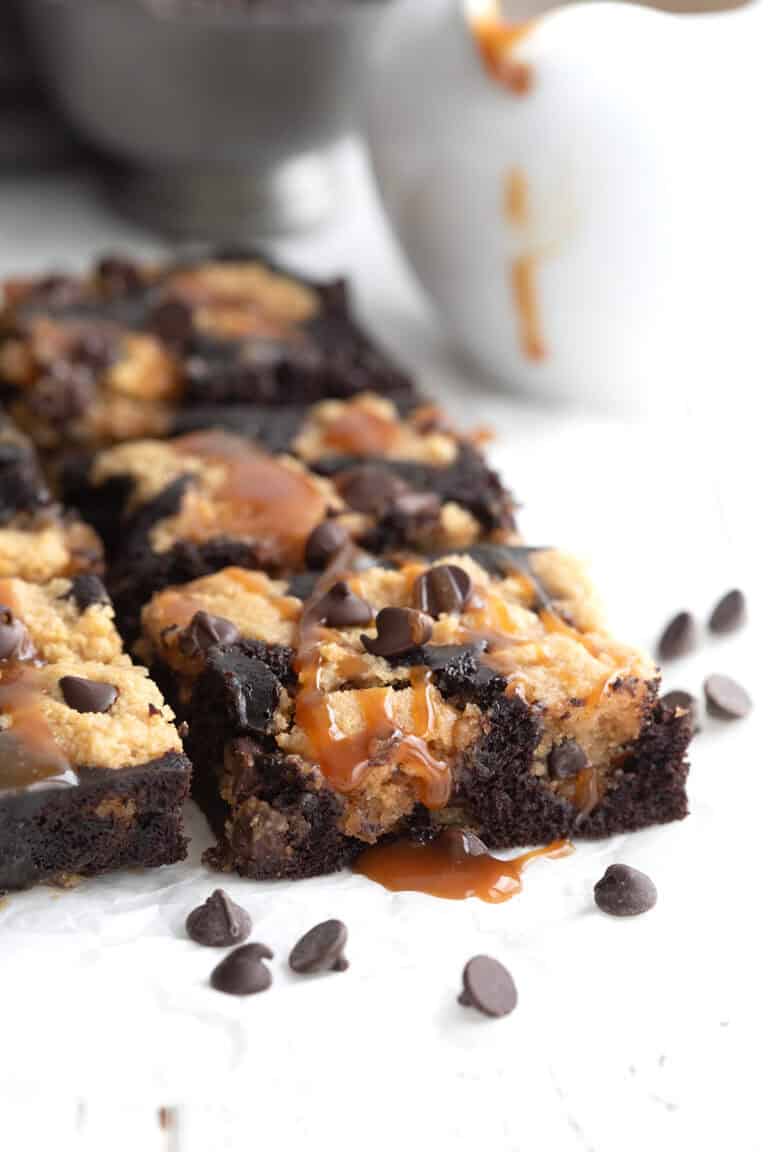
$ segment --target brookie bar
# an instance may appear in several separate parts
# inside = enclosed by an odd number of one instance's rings
[[[433,560],[406,556],[396,565],[359,568],[351,555],[337,557],[307,602],[290,596],[285,583],[235,569],[156,594],[143,612],[145,654],[169,669],[190,728],[188,748],[195,767],[194,790],[219,839],[207,858],[214,866],[255,877],[302,877],[333,871],[371,845],[404,832],[427,839],[451,824],[472,829],[495,848],[545,842],[568,836],[596,837],[682,817],[686,812],[686,749],[690,735],[688,715],[658,703],[658,670],[647,656],[608,637],[588,583],[577,563],[557,552],[496,545]]]

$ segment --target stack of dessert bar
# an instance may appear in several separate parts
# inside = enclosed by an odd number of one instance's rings
[[[573,558],[520,540],[512,498],[470,437],[458,433],[361,330],[351,314],[343,284],[312,284],[247,253],[219,253],[152,266],[107,258],[84,278],[57,277],[8,283],[0,325],[0,391],[6,412],[0,438],[0,888],[180,859],[184,852],[180,809],[189,784],[217,836],[208,863],[257,878],[300,877],[332,872],[384,837],[430,838],[452,824],[471,829],[495,848],[606,835],[684,816],[688,714],[660,704],[658,671],[649,658],[608,635],[588,579]]]

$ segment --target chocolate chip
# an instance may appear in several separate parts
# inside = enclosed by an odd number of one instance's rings
[[[193,316],[190,307],[180,299],[167,299],[158,304],[150,314],[147,320],[147,329],[165,343],[173,345],[182,345],[189,337],[193,330]]]
[[[211,973],[210,982],[215,989],[228,994],[241,996],[259,993],[269,988],[272,982],[272,976],[268,967],[263,963],[263,959],[273,959],[273,954],[270,949],[259,943],[244,944],[229,954]]]
[[[711,716],[722,719],[743,719],[751,712],[753,705],[751,698],[743,686],[730,677],[722,675],[712,675],[704,682],[704,689],[707,705],[707,711]]]
[[[657,890],[651,879],[644,873],[629,866],[621,864],[616,864],[608,867],[603,877],[594,887],[594,898],[597,905],[603,912],[615,916],[632,916],[644,913],[654,907],[657,901]]]
[[[726,634],[738,630],[746,623],[746,597],[740,589],[733,589],[724,595],[715,606],[710,616],[708,623],[710,631],[717,634]]]
[[[685,611],[679,613],[670,620],[663,632],[658,643],[658,655],[661,660],[672,660],[677,659],[691,652],[695,646],[696,635],[695,622],[691,613]]]
[[[239,639],[240,633],[237,627],[228,619],[201,610],[196,612],[185,629],[179,634],[178,647],[183,654],[189,656],[200,656],[212,647],[233,644]]]
[[[427,643],[432,635],[432,623],[429,617],[422,613],[413,609],[394,607],[385,607],[379,611],[376,617],[377,637],[371,637],[364,635],[361,638],[363,645],[370,654],[386,658],[400,656]]]
[[[114,685],[107,683],[89,680],[78,676],[64,676],[58,681],[64,700],[69,707],[81,713],[103,713],[108,711],[117,699],[118,691]]]
[[[681,709],[689,713],[694,731],[697,731],[699,727],[699,706],[695,697],[691,694],[683,690],[671,690],[660,698],[660,702],[668,708],[677,709]]]
[[[100,578],[90,573],[82,573],[75,576],[67,595],[73,597],[79,610],[83,612],[92,605],[110,605],[111,601],[106,589]]]
[[[203,905],[194,909],[187,917],[186,928],[191,939],[204,946],[221,947],[230,946],[241,943],[247,939],[252,929],[252,921],[248,912],[232,901],[222,889],[216,889]]]
[[[162,716],[162,710],[153,703],[149,701],[148,708],[148,715],[152,718],[156,716]]]
[[[338,475],[336,482],[337,489],[350,507],[356,511],[381,516],[390,509],[398,498],[409,492],[408,484],[389,470],[371,465],[363,465]]]
[[[335,520],[326,520],[315,527],[308,537],[305,547],[305,562],[310,569],[321,570],[334,558],[349,541],[349,535],[346,529]]]
[[[586,753],[579,743],[572,739],[567,739],[551,748],[547,761],[550,776],[555,779],[562,780],[576,776],[589,765],[589,759]]]
[[[472,958],[466,965],[463,972],[463,989],[458,999],[460,1004],[474,1008],[490,1017],[499,1018],[510,1014],[516,1006],[518,998],[514,981],[506,968],[500,962],[490,957],[482,955]]]
[[[471,579],[463,569],[454,565],[440,565],[431,569],[419,576],[414,585],[414,600],[417,607],[422,611],[436,618],[443,614],[460,614],[467,603],[472,591]]]
[[[373,612],[369,604],[361,598],[354,594],[346,581],[339,581],[333,585],[327,593],[311,607],[311,615],[319,622],[333,628],[363,626],[371,622]]]
[[[295,945],[289,957],[289,965],[294,972],[301,974],[309,974],[324,971],[345,971],[349,966],[344,954],[348,936],[346,925],[338,920],[332,919],[317,925],[304,935]]]
[[[99,260],[96,267],[96,271],[103,290],[110,297],[133,293],[142,287],[142,278],[138,268],[134,263],[119,256],[106,256]]]
[[[32,658],[35,650],[25,626],[21,621],[8,607],[0,605],[0,660],[7,660],[12,659],[19,660]]]

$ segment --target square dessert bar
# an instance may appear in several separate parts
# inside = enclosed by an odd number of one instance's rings
[[[54,502],[40,470],[33,450],[28,440],[0,413],[0,578],[15,577],[34,582],[44,582],[60,576],[72,577],[79,573],[103,571],[103,552],[100,539],[92,528]]]
[[[190,769],[170,710],[144,668],[79,660],[63,660],[50,664],[13,657],[0,662],[0,890],[25,888],[41,881],[61,883],[123,867],[164,865],[184,858],[186,851],[181,812],[188,791]]]
[[[165,864],[183,858],[185,851],[180,808],[189,788],[190,765],[183,753],[173,714],[145,669],[133,667],[114,624],[112,608],[101,581],[90,573],[37,585],[14,578],[0,579],[0,890],[25,887],[43,880],[62,882],[124,866]]]
[[[362,567],[348,551],[337,557],[306,602],[292,596],[285,582],[235,568],[156,594],[142,612],[145,655],[175,679],[177,696],[190,725],[188,749],[195,765],[195,792],[219,840],[207,859],[217,868],[259,878],[311,876],[331,871],[350,861],[366,847],[400,833],[429,838],[451,824],[474,830],[489,846],[502,847],[548,842],[571,836],[597,837],[684,817],[689,717],[658,702],[658,670],[647,655],[614,641],[607,633],[589,583],[576,562],[558,552],[495,544],[432,559],[404,555],[396,564]]]
[[[258,402],[262,404],[307,403],[370,389],[408,401],[414,395],[411,383],[365,335],[352,316],[343,282],[316,283],[297,277],[250,253],[220,253],[156,264],[140,264],[120,258],[103,259],[83,278],[56,276],[7,282],[0,320],[0,388],[6,391],[13,416],[38,444],[51,452],[86,450],[129,439],[166,434],[180,405]]]
[[[321,569],[348,539],[385,551],[405,545],[428,549],[467,546],[513,524],[512,502],[472,446],[440,432],[422,430],[398,419],[393,409],[368,396],[365,401],[333,404],[337,421],[382,422],[400,438],[404,458],[379,456],[374,459],[313,457],[326,449],[320,415],[309,414],[290,443],[296,455],[270,454],[258,443],[220,427],[166,440],[135,441],[104,450],[92,459],[79,490],[80,509],[100,530],[114,558],[109,583],[121,625],[129,642],[136,637],[140,609],[154,591],[227,566],[262,569],[276,575]],[[302,586],[311,586],[315,578],[303,572]],[[420,456],[431,456],[443,462],[425,463]],[[322,474],[320,464],[338,463]]]

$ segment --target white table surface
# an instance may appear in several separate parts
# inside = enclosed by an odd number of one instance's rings
[[[0,903],[0,1147],[195,1152],[258,1148],[416,1149],[428,1142],[452,1152],[472,1146],[523,1152],[629,1152],[645,1148],[766,1149],[763,1090],[766,965],[763,830],[768,792],[765,746],[758,735],[765,693],[755,640],[765,634],[761,532],[764,494],[760,410],[729,412],[726,403],[710,418],[697,410],[695,382],[670,381],[670,409],[648,425],[521,403],[462,368],[403,266],[375,202],[364,161],[352,148],[341,156],[347,182],[337,221],[321,233],[279,244],[278,253],[313,272],[349,274],[367,321],[459,419],[495,427],[494,459],[526,505],[522,525],[529,538],[589,555],[620,635],[649,646],[671,612],[687,606],[703,617],[717,596],[734,583],[751,591],[753,625],[740,636],[708,644],[673,671],[667,685],[697,689],[709,671],[728,671],[747,682],[757,702],[753,718],[732,727],[708,720],[692,752],[691,817],[681,824],[578,849],[570,859],[532,867],[522,896],[498,907],[392,894],[350,875],[291,885],[227,880],[227,888],[255,917],[254,935],[276,949],[271,993],[243,1002],[213,993],[205,984],[216,957],[183,938],[183,917],[218,881],[197,863],[207,831],[191,807],[192,842],[189,863],[160,872],[91,881],[64,895],[44,888]],[[94,252],[126,244],[152,250],[153,241],[115,218],[83,180],[13,181],[0,186],[0,273],[82,265]],[[463,962],[480,950],[505,960],[519,985],[520,1008],[505,1021],[487,1022],[455,1005]],[[287,973],[284,957],[300,931],[333,914],[350,925],[349,973],[301,983]],[[594,911],[590,887],[616,859],[647,869],[660,889],[658,908],[635,922],[614,921]]]

